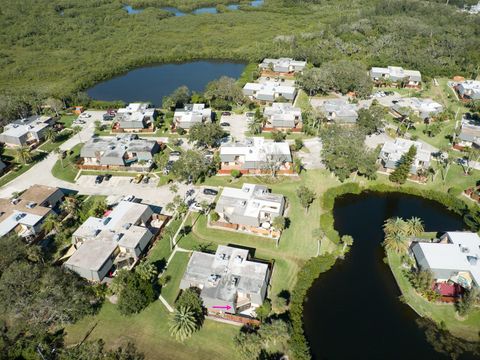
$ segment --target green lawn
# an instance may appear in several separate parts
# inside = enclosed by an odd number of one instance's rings
[[[457,316],[453,304],[433,303],[426,300],[415,291],[402,271],[401,264],[401,256],[393,252],[387,252],[388,262],[405,300],[414,310],[422,316],[430,318],[438,324],[442,321],[448,330],[454,335],[470,340],[478,341],[480,329],[480,310],[478,307],[469,314],[466,318],[462,319]]]
[[[302,112],[305,112],[311,109],[311,107],[308,95],[302,90],[299,90],[298,94],[295,100],[295,106],[301,108]]]
[[[169,335],[169,314],[161,302],[157,300],[139,314],[131,316],[123,316],[117,311],[116,306],[111,304],[107,301],[96,316],[87,316],[77,323],[66,328],[66,346],[80,343],[91,329],[93,330],[87,340],[103,339],[108,347],[116,347],[125,344],[130,341],[135,343],[138,349],[145,354],[146,359],[151,360],[161,359],[166,360],[191,360],[193,357],[198,360],[227,359],[235,360],[239,358],[233,344],[233,338],[239,331],[238,327],[207,320],[199,332],[195,333],[192,337],[181,344]]]
[[[180,282],[186,269],[190,257],[190,253],[184,252],[176,252],[164,273],[161,277],[170,277],[170,281],[161,289],[161,294],[172,307],[178,295]]]
[[[14,158],[14,151],[11,149],[3,149],[2,159],[7,161],[13,164],[12,168],[7,173],[0,177],[0,187],[5,185],[27,171],[37,163],[43,159],[47,155],[44,153],[36,152],[36,151],[32,153],[32,161],[27,164],[21,164],[16,162]]]
[[[67,140],[73,136],[73,131],[69,129],[64,129],[64,130],[58,133],[56,138],[53,142],[49,140],[48,140],[38,147],[38,149],[43,151],[50,152],[60,147],[60,145],[67,141]]]
[[[70,151],[66,158],[62,160],[57,160],[52,169],[52,174],[56,177],[62,180],[73,183],[78,172],[78,168],[76,166],[76,162],[79,156],[81,147],[84,145],[82,144],[76,144]]]
[[[63,124],[66,128],[71,128],[75,119],[77,119],[77,115],[62,115],[60,119],[56,122]]]

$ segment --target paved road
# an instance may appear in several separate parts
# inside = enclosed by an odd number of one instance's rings
[[[311,139],[304,140],[304,146],[309,152],[300,151],[295,154],[302,159],[303,164],[306,169],[324,169],[325,167],[322,161],[320,154],[322,149],[322,144],[320,138],[315,138]]]

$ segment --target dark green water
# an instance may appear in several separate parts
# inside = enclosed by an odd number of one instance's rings
[[[443,355],[436,352],[426,340],[425,334],[416,324],[417,315],[406,305],[399,301],[400,292],[388,266],[383,262],[384,252],[381,243],[383,239],[382,225],[387,218],[398,216],[405,218],[415,216],[423,219],[426,231],[463,230],[463,223],[461,218],[435,202],[408,195],[398,194],[363,193],[359,195],[347,195],[337,199],[334,210],[335,228],[341,235],[348,234],[354,237],[354,244],[350,252],[343,261],[339,261],[329,272],[322,274],[309,291],[304,310],[304,326],[314,359],[445,359]]]

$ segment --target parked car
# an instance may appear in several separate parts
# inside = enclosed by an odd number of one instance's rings
[[[114,119],[114,115],[106,114],[103,115],[103,120],[106,121],[112,121]]]
[[[231,114],[231,112],[225,111],[220,114],[223,116],[230,116]]]
[[[104,176],[102,175],[98,175],[95,179],[95,184],[101,184],[103,182],[104,178]]]
[[[199,212],[204,210],[203,209],[198,202],[193,202],[190,206],[190,210],[195,212]]]
[[[210,195],[214,196],[218,194],[218,191],[213,189],[208,188],[204,188],[206,189],[203,189],[203,193],[206,195]]]
[[[133,182],[136,184],[139,184],[142,180],[144,176],[145,175],[139,174],[137,175],[136,175],[134,179],[133,178]]]
[[[181,152],[179,151],[172,151],[171,153],[170,151],[170,156],[180,156],[181,154]]]
[[[83,118],[87,119],[85,118],[90,118],[91,116],[91,115],[85,112],[82,112],[79,116],[79,118]]]
[[[111,179],[112,175],[110,174],[105,174],[104,176],[104,180],[107,181],[109,181]]]
[[[78,118],[79,119],[74,120],[73,123],[75,125],[86,124],[86,123],[85,121]]]
[[[230,126],[230,123],[226,122],[223,122],[219,125],[226,127]]]

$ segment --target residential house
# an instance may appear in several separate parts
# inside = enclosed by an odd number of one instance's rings
[[[33,241],[42,235],[42,223],[49,214],[55,214],[56,209],[64,197],[64,193],[58,188],[40,185],[33,185],[18,197],[14,199],[0,199],[0,237],[8,234],[14,232],[19,236],[29,241]]]
[[[149,205],[123,200],[110,211],[104,214],[103,218],[90,217],[72,234],[72,242],[74,249],[73,255],[65,262],[64,266],[91,281],[102,281],[106,278],[112,277],[117,269],[124,268],[130,269],[136,262],[151,242],[159,228],[157,222],[158,216]]]
[[[181,128],[185,130],[189,130],[193,126],[196,124],[199,124],[211,121],[212,116],[212,112],[211,108],[205,108],[205,104],[188,104],[183,108],[175,110],[173,124],[174,128]]]
[[[0,142],[10,147],[16,147],[36,145],[37,144],[44,140],[46,130],[53,125],[54,121],[52,117],[35,115],[27,118],[14,121],[4,127],[4,131],[0,135]]]
[[[348,101],[341,99],[334,99],[330,100],[326,100],[319,108],[319,109],[326,117],[328,121],[334,122],[340,124],[355,124],[358,119],[357,105],[349,103]]]
[[[276,237],[280,237],[280,232],[272,228],[272,223],[273,219],[279,216],[283,216],[285,208],[285,199],[283,195],[279,194],[272,194],[266,186],[244,183],[241,189],[226,187],[223,190],[220,197],[217,202],[215,210],[219,215],[221,219],[216,224],[229,224],[228,228],[232,228],[236,230],[246,231],[269,236]]]
[[[227,174],[234,170],[238,170],[245,174],[249,173],[258,174],[276,172],[276,173],[293,174],[293,162],[290,148],[287,142],[274,142],[258,136],[253,138],[248,138],[242,141],[226,143],[221,145],[220,150],[221,168],[219,174]]]
[[[149,169],[153,164],[153,156],[161,149],[157,141],[138,138],[137,134],[126,134],[126,135],[114,137],[95,137],[86,142],[79,153],[83,163],[78,167],[85,169],[117,169],[128,170]]]
[[[393,66],[388,66],[387,68],[377,67],[373,67],[370,71],[370,75],[372,80],[379,85],[387,84],[390,83],[397,86],[403,84],[404,88],[405,87],[417,88],[421,86],[422,77],[420,72],[416,70],[406,70],[401,67]]]
[[[423,99],[417,98],[411,97],[413,98],[402,98],[397,101],[390,108],[392,115],[398,118],[405,118],[409,116],[411,112],[422,119],[423,122],[428,121],[434,116],[440,113],[444,110],[441,104],[431,99]]]
[[[459,95],[462,99],[471,100],[480,100],[480,81],[476,80],[465,80],[465,81],[458,83],[455,87],[456,90]]]
[[[466,118],[464,117],[461,122],[461,127],[459,135],[456,138],[456,142],[455,147],[461,150],[467,147],[475,147],[480,148],[480,121],[470,118]]]
[[[416,146],[417,152],[415,158],[410,170],[410,173],[415,175],[421,169],[426,169],[430,166],[431,152],[423,148],[423,144],[421,142],[398,138],[393,141],[386,141],[382,148],[379,157],[383,167],[387,169],[387,171],[396,169],[403,155],[405,155],[409,150],[411,146]]]
[[[297,92],[296,88],[294,86],[282,85],[281,83],[273,81],[267,81],[260,83],[246,83],[243,89],[243,94],[253,100],[256,100],[262,102],[273,102],[281,98],[282,98],[288,101],[293,102],[296,96]]]
[[[279,74],[292,73],[299,73],[303,71],[306,66],[306,61],[298,61],[291,58],[282,58],[274,59],[270,58],[266,58],[259,64],[259,68],[263,71],[272,71]]]
[[[292,105],[288,103],[273,103],[271,106],[265,107],[263,115],[266,119],[266,123],[264,127],[264,131],[273,130],[296,130],[300,131],[302,127],[302,114],[301,109]]]
[[[156,110],[147,103],[131,103],[125,108],[119,108],[113,120],[113,132],[154,132],[154,122],[156,115]]]
[[[191,287],[200,288],[200,295],[207,310],[211,314],[225,313],[255,316],[255,309],[262,305],[266,297],[270,274],[268,264],[250,260],[248,250],[229,246],[219,245],[215,254],[193,251],[180,284],[180,289],[187,289]]]
[[[436,242],[431,243],[414,241],[411,246],[411,251],[419,268],[423,270],[428,270],[432,272],[434,278],[437,283],[452,283],[457,284],[466,289],[480,286],[480,238],[477,233],[467,232],[447,232]]]

